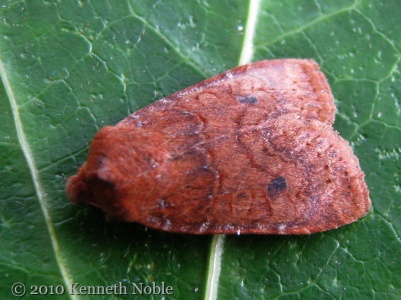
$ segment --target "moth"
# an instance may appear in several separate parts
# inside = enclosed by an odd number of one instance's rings
[[[359,163],[350,146],[333,128],[336,109],[331,91],[325,76],[314,61],[301,59],[279,59],[261,61],[238,67],[194,85],[156,102],[130,115],[115,126],[105,127],[98,132],[91,143],[87,162],[67,182],[67,193],[71,201],[87,203],[100,208],[111,218],[131,222],[136,222],[152,228],[173,232],[200,234],[308,234],[329,230],[356,221],[370,210],[369,192]]]

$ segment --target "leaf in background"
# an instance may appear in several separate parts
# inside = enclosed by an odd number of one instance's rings
[[[13,300],[10,288],[17,281],[30,285],[68,285],[72,282],[95,286],[107,286],[121,282],[126,286],[136,283],[164,282],[174,288],[173,299],[199,299],[216,296],[220,299],[302,298],[397,299],[401,294],[401,268],[399,259],[401,219],[400,209],[401,101],[399,64],[401,43],[398,5],[395,0],[383,2],[365,1],[232,1],[196,2],[171,0],[118,2],[96,1],[3,1],[0,12],[0,72],[2,83],[0,90],[0,179],[0,263],[0,294]],[[281,57],[315,58],[329,78],[338,109],[335,127],[352,145],[365,172],[373,204],[373,211],[361,221],[329,232],[307,236],[234,236],[220,237],[181,235],[154,231],[135,224],[108,222],[100,211],[86,206],[72,205],[67,201],[64,189],[66,178],[74,173],[85,160],[88,145],[99,127],[114,124],[135,110],[210,76],[245,62]],[[60,299],[87,299],[91,296],[63,294]],[[113,295],[109,299],[130,299],[128,295]]]

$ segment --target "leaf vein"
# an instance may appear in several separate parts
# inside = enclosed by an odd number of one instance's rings
[[[18,103],[17,103],[15,95],[8,78],[6,69],[2,61],[0,59],[0,77],[2,80],[11,105],[11,109],[19,143],[29,169],[36,193],[39,204],[43,214],[50,237],[55,257],[61,273],[64,282],[66,286],[70,286],[72,280],[64,264],[61,253],[59,244],[56,236],[55,229],[48,210],[46,202],[46,197],[39,179],[38,169],[35,164],[34,158],[25,134],[20,116]],[[79,299],[75,295],[71,295],[71,299]]]
[[[295,29],[282,34],[271,41],[269,41],[258,46],[259,47],[267,47],[276,43],[292,35],[300,33],[304,31],[308,28],[313,26],[329,18],[333,17],[342,13],[347,12],[354,10],[356,10],[360,3],[360,1],[357,1],[352,5],[336,11],[322,16],[306,24]]]

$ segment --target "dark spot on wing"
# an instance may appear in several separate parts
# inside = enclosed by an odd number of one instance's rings
[[[287,188],[287,183],[285,178],[281,176],[279,176],[269,181],[271,182],[267,185],[267,189],[269,197],[273,197],[278,195],[279,194]]]
[[[251,95],[247,96],[236,96],[237,100],[241,103],[246,104],[254,104],[258,102],[258,100],[255,96]]]

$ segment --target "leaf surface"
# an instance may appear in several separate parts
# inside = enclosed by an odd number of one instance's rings
[[[401,161],[401,98],[399,6],[396,1],[250,1],[101,1],[4,1],[0,9],[0,179],[0,294],[12,300],[11,287],[15,282],[25,283],[27,290],[26,299],[38,297],[30,294],[32,285],[63,286],[66,291],[59,299],[88,299],[94,296],[68,293],[72,283],[88,286],[110,286],[121,283],[132,293],[132,283],[149,285],[153,282],[172,286],[174,293],[165,299],[372,299],[377,298],[398,299],[401,295],[401,262],[399,257],[401,221]],[[88,145],[100,127],[114,124],[134,111],[187,86],[246,62],[284,57],[313,58],[319,63],[330,82],[338,109],[335,128],[351,143],[365,173],[373,205],[372,212],[357,223],[324,233],[307,236],[202,236],[180,235],[154,231],[139,225],[107,221],[101,212],[93,208],[69,203],[65,194],[65,182],[86,159]],[[103,295],[107,299],[131,299],[140,295],[123,295],[121,290],[113,295]],[[161,300],[162,295],[142,296]]]

